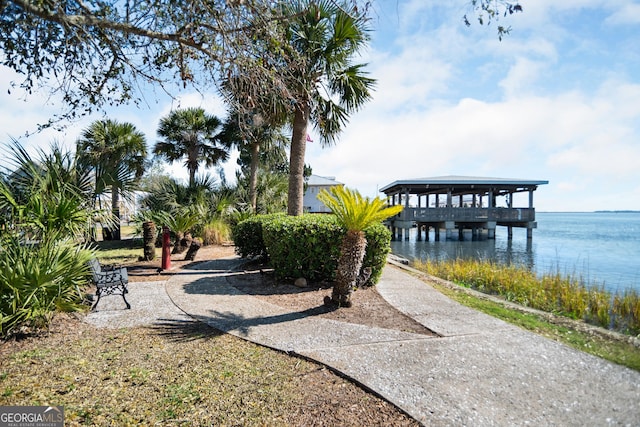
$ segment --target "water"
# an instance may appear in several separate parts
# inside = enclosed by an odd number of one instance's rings
[[[582,278],[586,283],[603,285],[612,292],[632,287],[640,291],[640,212],[603,212],[599,213],[536,213],[538,228],[533,230],[533,240],[526,239],[526,229],[514,228],[512,241],[507,240],[507,227],[497,227],[495,240],[471,241],[470,233],[465,235],[465,241],[446,241],[442,232],[441,241],[436,242],[432,231],[429,242],[416,241],[415,229],[410,232],[410,241],[395,241],[391,243],[393,253],[409,259],[436,260],[467,258],[497,261],[501,263],[523,265],[540,274],[556,272]]]

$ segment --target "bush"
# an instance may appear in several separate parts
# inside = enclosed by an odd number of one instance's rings
[[[299,217],[287,216],[282,216],[263,223],[263,238],[271,263],[278,277],[304,277],[311,281],[334,280],[339,252],[339,244],[343,231],[333,216],[323,215],[304,215]]]
[[[275,217],[284,216],[283,214],[274,214],[270,215],[260,215],[251,217],[240,222],[232,227],[232,236],[235,246],[236,253],[243,258],[247,258],[258,257],[267,260],[268,256],[265,244],[263,238],[263,223],[268,221]]]
[[[367,247],[363,263],[363,268],[371,267],[372,271],[371,275],[365,286],[375,285],[379,281],[383,268],[387,261],[387,257],[391,250],[390,244],[391,238],[391,233],[389,229],[381,223],[379,223],[364,229],[367,242]]]
[[[340,226],[333,215],[306,215],[293,217],[280,214],[254,216],[238,224],[233,230],[233,237],[237,253],[243,257],[262,257],[270,261],[278,277],[304,277],[311,281],[333,281],[340,251],[340,244],[346,230]],[[368,242],[363,267],[372,267],[372,274],[365,286],[373,285],[378,281],[390,250],[391,233],[380,223],[366,229],[365,234]]]
[[[55,310],[70,311],[82,309],[83,296],[79,289],[88,283],[89,273],[87,262],[93,256],[92,252],[84,247],[75,245],[67,241],[57,241],[53,238],[40,242],[36,247],[28,246],[15,237],[5,237],[0,244],[0,335],[7,336],[20,332],[21,330],[46,326]]]

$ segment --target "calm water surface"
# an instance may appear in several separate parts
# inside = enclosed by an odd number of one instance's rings
[[[462,258],[473,258],[527,266],[539,274],[559,271],[560,273],[583,278],[588,283],[603,284],[609,289],[614,291],[630,287],[640,290],[640,213],[539,213],[535,216],[539,227],[533,231],[533,239],[526,240],[526,229],[514,228],[512,241],[507,240],[507,227],[497,227],[495,240],[471,241],[470,234],[465,235],[465,241],[446,241],[442,232],[442,240],[436,243],[432,231],[429,242],[416,241],[415,230],[412,230],[409,241],[395,241],[391,243],[393,253],[410,259],[435,260]]]

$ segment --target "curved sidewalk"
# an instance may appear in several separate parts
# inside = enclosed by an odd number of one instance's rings
[[[237,273],[232,270],[242,262],[237,259],[222,259],[199,264],[194,268],[178,272],[167,281],[166,290],[172,301],[187,314],[223,331],[262,345],[310,358],[337,370],[392,402],[426,426],[464,425],[473,426],[559,425],[572,426],[640,425],[640,373],[572,349],[460,305],[444,296],[422,281],[395,267],[387,264],[377,288],[388,302],[442,336],[437,338],[394,330],[369,327],[313,317],[305,313],[287,310],[241,292],[227,283],[226,277]]]

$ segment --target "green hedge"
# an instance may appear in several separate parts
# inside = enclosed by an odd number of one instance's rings
[[[238,224],[234,229],[233,235],[237,253],[243,257],[265,257],[269,260],[279,278],[304,277],[313,282],[334,281],[341,240],[346,231],[337,221],[333,215],[317,215],[309,214],[301,216],[270,215],[253,217]],[[390,250],[391,233],[381,223],[364,230],[368,244],[363,267],[372,267],[372,274],[365,286],[374,284],[378,281]]]

